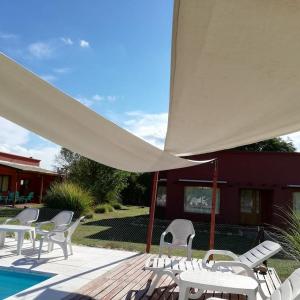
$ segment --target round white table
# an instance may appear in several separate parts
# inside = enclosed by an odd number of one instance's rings
[[[255,300],[258,288],[258,283],[255,279],[246,276],[229,273],[215,272],[204,270],[202,271],[188,271],[184,272],[179,275],[179,300],[184,300],[188,299],[189,295],[190,288],[196,288],[203,291],[205,290],[209,290],[222,292],[236,294],[243,294],[248,296],[248,300]]]
[[[15,225],[3,224],[1,225],[0,226],[0,247],[4,247],[5,238],[6,232],[12,232],[17,233],[17,254],[20,255],[23,244],[24,238],[25,233],[28,232],[30,235],[32,239],[33,247],[33,251],[35,248],[35,228],[30,226],[19,225]]]

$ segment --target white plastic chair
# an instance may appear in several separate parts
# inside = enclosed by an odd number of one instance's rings
[[[47,236],[42,236],[40,242],[40,246],[39,250],[38,259],[40,259],[43,243],[46,237],[48,241],[48,245],[50,245],[50,250],[53,250],[53,244],[57,244],[62,248],[64,255],[65,259],[68,259],[68,245],[70,249],[70,254],[73,255],[72,245],[71,242],[71,238],[74,232],[80,223],[84,218],[84,216],[83,216],[79,218],[74,222],[74,223],[64,228],[62,227],[59,229],[53,230],[49,232]]]
[[[65,210],[60,212],[51,219],[52,220],[36,223],[36,235],[40,235],[43,240],[43,241],[47,240],[48,235],[54,230],[62,230],[68,227],[72,221],[72,220],[74,213],[73,211],[69,211]],[[53,228],[50,230],[41,229],[43,228],[41,227],[47,225],[52,225]],[[48,244],[48,251],[50,251],[50,244]]]
[[[19,224],[20,225],[29,226],[36,221],[37,221],[39,214],[39,209],[37,208],[26,208],[19,213],[19,214],[12,218],[9,218],[4,221],[4,224],[7,224],[11,222],[18,222]],[[34,243],[35,237],[35,233],[33,230],[30,235],[30,238],[33,243]],[[5,232],[2,232],[4,239],[6,235],[6,233]]]
[[[268,300],[299,300],[300,298],[300,268],[298,268],[281,284],[279,288],[278,288],[272,293],[270,297],[267,297],[267,298],[262,295],[258,294],[257,296],[257,300],[265,299]],[[208,298],[208,300],[219,300],[222,298],[214,297],[210,297],[212,298]]]
[[[159,257],[161,257],[164,248],[168,248],[168,256],[171,257],[171,250],[175,248],[187,249],[187,259],[191,261],[192,253],[192,242],[195,235],[195,231],[192,222],[188,220],[182,219],[174,219],[167,228],[162,234],[160,240]],[[169,232],[172,236],[172,241],[173,242],[169,243],[165,241],[165,237]]]

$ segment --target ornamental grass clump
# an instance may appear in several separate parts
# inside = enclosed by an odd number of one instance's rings
[[[287,255],[291,257],[300,262],[300,214],[291,210],[284,211],[280,209],[280,216],[285,224],[286,224],[286,228],[274,227],[274,236],[279,242],[282,246]]]
[[[61,183],[54,183],[47,192],[45,199],[45,204],[50,208],[75,211],[73,212],[77,215],[82,215],[89,212],[93,205],[94,201],[93,197],[90,192],[84,189],[78,185],[71,182],[63,182]]]
[[[106,203],[104,204],[100,204],[96,206],[94,210],[96,214],[97,213],[106,213],[113,212],[114,210],[114,209],[110,204]]]

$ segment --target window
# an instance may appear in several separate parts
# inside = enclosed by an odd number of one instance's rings
[[[209,214],[211,213],[212,197],[212,188],[208,187],[185,187],[184,196],[184,211],[194,213]],[[219,212],[220,206],[220,191],[218,188],[217,192],[216,207],[216,214],[220,213]]]
[[[163,207],[167,207],[166,206],[167,189],[166,186],[158,186],[157,195],[157,206]]]
[[[9,187],[9,176],[0,176],[0,192],[7,192]]]
[[[245,189],[241,190],[241,212],[244,213],[254,213],[259,214],[260,212],[260,192],[259,190],[249,189]]]
[[[294,192],[293,195],[293,208],[294,212],[297,212],[295,213],[300,214],[300,192]]]

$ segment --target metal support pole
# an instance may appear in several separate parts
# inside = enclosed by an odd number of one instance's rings
[[[16,177],[15,186],[14,190],[15,188],[14,194],[12,206],[15,207],[16,201],[17,201],[17,197],[18,181],[19,179],[18,172],[16,172]]]
[[[157,188],[158,182],[158,178],[159,172],[158,171],[153,174],[152,186],[151,201],[149,215],[149,221],[147,231],[147,236],[146,253],[149,253],[151,248],[152,240],[153,229],[154,223],[154,219],[156,202]]]
[[[45,176],[41,175],[41,183],[40,188],[39,203],[41,204],[43,199],[43,195],[44,183],[44,177]]]
[[[217,158],[214,162],[213,182],[212,193],[212,198],[211,215],[210,230],[210,234],[209,249],[214,249],[215,239],[215,215],[216,207],[217,189],[218,171],[218,167]],[[212,259],[212,257],[209,258]]]

